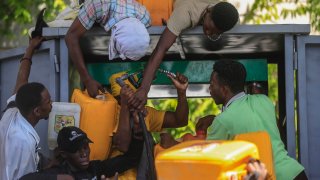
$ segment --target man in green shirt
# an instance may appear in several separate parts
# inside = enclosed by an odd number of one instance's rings
[[[238,62],[230,60],[220,60],[214,64],[213,71],[211,75],[209,91],[212,97],[217,105],[221,104],[223,105],[222,112],[212,120],[199,123],[207,124],[207,140],[229,140],[233,139],[235,135],[245,133],[260,131],[267,131],[271,139],[274,163],[276,173],[276,177],[278,180],[307,179],[304,169],[297,161],[288,156],[283,143],[281,140],[276,121],[275,109],[270,99],[266,96],[261,94],[249,95],[244,93],[244,88],[246,75],[246,71],[243,65]]]
[[[162,61],[168,49],[170,48],[182,31],[192,28],[199,25],[203,26],[203,31],[206,36],[210,39],[214,41],[219,39],[220,35],[226,31],[230,30],[238,22],[239,16],[237,9],[231,4],[226,2],[220,2],[216,0],[176,0],[174,6],[173,12],[168,21],[167,26],[163,32],[152,54],[144,71],[144,76],[141,86],[135,94],[133,99],[129,101],[129,105],[142,110],[146,102],[148,93],[157,68],[158,68]]]

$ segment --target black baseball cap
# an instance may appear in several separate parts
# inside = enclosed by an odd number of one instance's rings
[[[88,135],[79,128],[72,126],[68,126],[70,127],[65,127],[59,131],[57,139],[58,147],[59,149],[67,152],[74,153],[78,150],[86,143],[94,143],[86,136]]]

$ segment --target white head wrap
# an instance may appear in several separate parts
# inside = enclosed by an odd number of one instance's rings
[[[109,45],[109,60],[111,60],[119,57],[123,60],[127,59],[134,60],[138,60],[143,57],[146,53],[148,49],[150,41],[149,34],[144,24],[139,20],[135,18],[127,18],[120,21],[112,27],[111,31],[111,35]]]

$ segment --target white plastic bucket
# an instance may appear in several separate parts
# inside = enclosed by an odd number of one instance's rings
[[[59,102],[53,102],[52,105],[52,109],[49,115],[48,130],[48,145],[50,150],[52,150],[57,147],[57,140],[58,132],[64,127],[70,126],[74,126],[79,127],[80,115],[80,113],[81,109],[79,105],[75,103]]]

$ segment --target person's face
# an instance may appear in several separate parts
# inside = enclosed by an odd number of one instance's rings
[[[52,108],[52,104],[51,97],[47,89],[43,90],[45,91],[42,91],[41,95],[42,99],[39,106],[36,108],[38,108],[38,112],[37,110],[39,117],[39,119],[45,119],[47,120],[49,116],[49,112],[50,113]]]
[[[65,153],[65,157],[66,159],[73,167],[78,169],[79,170],[86,170],[88,168],[89,164],[89,159],[90,151],[89,144],[87,143],[85,143],[81,148],[74,153],[64,152]]]
[[[204,18],[203,23],[203,31],[206,36],[211,40],[215,40],[219,39],[219,38],[222,33],[223,32],[219,30],[215,25],[210,16],[210,9],[207,9],[205,14],[203,18]]]
[[[220,85],[217,75],[216,71],[215,73],[214,71],[211,75],[210,84],[209,89],[211,97],[212,97],[217,105],[222,104],[223,104],[223,93],[222,88],[223,88],[221,84]]]

